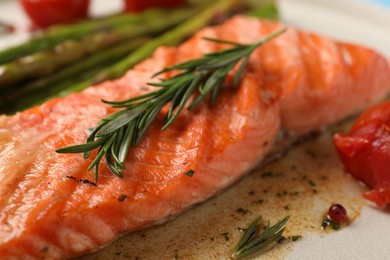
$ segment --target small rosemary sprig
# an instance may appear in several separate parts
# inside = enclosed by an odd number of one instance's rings
[[[207,54],[200,58],[166,68],[154,75],[155,76],[168,71],[181,70],[181,73],[171,78],[155,83],[147,83],[151,86],[160,87],[157,91],[152,92],[123,101],[117,102],[102,101],[116,108],[124,109],[109,115],[101,120],[99,124],[94,128],[84,144],[60,148],[56,153],[84,153],[84,158],[88,158],[93,150],[98,148],[97,154],[87,170],[94,170],[96,182],[98,178],[98,169],[100,161],[105,157],[108,168],[119,177],[123,177],[122,172],[125,168],[124,164],[129,148],[139,143],[148,128],[163,107],[170,102],[170,106],[165,118],[165,124],[162,128],[163,131],[170,126],[192,97],[194,98],[188,106],[189,111],[198,105],[209,93],[213,104],[216,100],[222,85],[228,73],[241,61],[233,82],[234,86],[237,86],[251,55],[256,48],[268,41],[283,33],[286,29],[281,29],[252,44],[242,44],[216,39],[204,38],[211,41],[234,45],[234,47],[225,50]]]
[[[238,243],[234,249],[231,259],[234,260],[241,259],[252,255],[256,253],[260,253],[262,250],[271,248],[271,247],[276,245],[283,237],[282,235],[285,229],[283,226],[285,225],[289,218],[289,216],[287,216],[271,227],[269,222],[267,222],[266,226],[262,225],[260,222],[262,218],[259,215],[246,230],[243,236]]]

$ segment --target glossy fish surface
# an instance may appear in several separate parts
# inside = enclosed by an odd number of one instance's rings
[[[212,196],[235,182],[257,165],[270,151],[279,131],[283,128],[289,131],[304,133],[332,124],[384,97],[390,89],[390,67],[383,57],[368,48],[338,42],[313,34],[299,31],[289,26],[286,33],[260,47],[252,56],[238,88],[231,87],[234,70],[227,79],[215,105],[204,102],[191,112],[184,111],[168,130],[162,131],[164,113],[160,113],[138,146],[131,148],[125,163],[124,179],[116,177],[108,170],[104,162],[100,166],[100,175],[97,184],[92,181],[92,174],[87,169],[93,158],[84,160],[82,154],[56,154],[55,150],[70,145],[83,143],[88,135],[88,130],[96,125],[100,119],[115,111],[100,100],[122,100],[152,91],[147,82],[153,81],[152,75],[163,68],[180,62],[198,58],[207,53],[225,49],[228,45],[202,40],[204,36],[244,43],[251,43],[285,26],[284,25],[241,16],[236,16],[222,25],[203,29],[193,37],[178,47],[159,47],[151,58],[139,64],[122,78],[91,87],[82,92],[63,98],[54,99],[43,104],[12,116],[0,116],[0,256],[5,259],[69,258],[97,250],[114,239],[122,233],[159,223]],[[185,174],[189,169],[195,172],[191,178]],[[172,73],[165,73],[162,77],[169,78]]]

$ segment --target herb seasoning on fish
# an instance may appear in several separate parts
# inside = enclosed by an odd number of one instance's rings
[[[169,67],[157,72],[154,76],[173,70],[182,70],[181,73],[169,79],[156,83],[148,83],[148,85],[159,87],[159,90],[119,102],[102,101],[115,107],[124,109],[107,116],[94,128],[84,144],[66,147],[57,150],[58,153],[84,153],[84,158],[88,158],[92,150],[100,148],[97,154],[87,170],[94,169],[95,181],[98,181],[98,169],[100,161],[104,157],[111,172],[119,177],[123,178],[122,172],[125,168],[124,163],[130,146],[137,145],[162,108],[171,102],[170,107],[165,117],[165,124],[161,130],[166,130],[178,116],[192,96],[196,89],[200,90],[188,107],[188,111],[197,106],[206,96],[211,95],[211,101],[214,105],[224,81],[229,72],[242,60],[233,81],[234,86],[238,85],[242,75],[251,55],[258,47],[286,31],[286,29],[281,29],[252,44],[243,44],[216,39],[206,38],[204,39],[215,42],[234,45],[234,47],[222,51],[206,54],[201,58],[192,60]]]

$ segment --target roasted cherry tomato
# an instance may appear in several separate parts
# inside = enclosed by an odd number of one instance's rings
[[[390,203],[390,101],[386,101],[371,108],[364,113],[355,123],[350,131],[347,135],[340,134],[336,134],[333,139],[337,150],[342,161],[347,171],[373,189],[369,192],[365,193],[364,197],[374,202],[379,206]]]
[[[90,0],[20,0],[23,8],[31,20],[34,24],[40,27],[46,27],[55,24],[69,23],[87,17]]]
[[[125,11],[130,12],[137,12],[145,10],[150,8],[157,7],[174,7],[186,3],[186,0],[125,0]]]

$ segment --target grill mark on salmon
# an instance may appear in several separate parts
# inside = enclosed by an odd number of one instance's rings
[[[158,223],[197,203],[202,202],[233,183],[256,166],[269,151],[281,127],[289,131],[305,133],[336,122],[384,96],[390,88],[390,75],[389,66],[384,58],[370,49],[333,41],[313,34],[302,32],[290,27],[286,33],[261,47],[253,54],[238,89],[230,88],[234,71],[229,76],[215,106],[203,103],[192,112],[184,111],[170,128],[165,131],[160,130],[163,124],[163,114],[159,115],[140,144],[129,152],[125,165],[124,180],[113,176],[104,164],[100,165],[100,176],[97,186],[73,181],[89,179],[92,175],[86,170],[92,159],[84,160],[81,154],[60,155],[54,152],[57,148],[84,142],[87,135],[86,129],[95,126],[100,119],[114,110],[100,100],[123,100],[155,89],[146,85],[154,73],[167,66],[199,57],[203,54],[225,48],[229,45],[200,40],[204,36],[246,43],[250,43],[282,27],[279,23],[267,22],[241,16],[237,16],[220,26],[205,28],[188,41],[177,47],[161,47],[154,53],[153,57],[139,64],[122,78],[90,88],[62,99],[56,99],[12,116],[0,118],[0,256],[5,259],[22,258],[61,258],[75,256],[93,251],[113,240],[118,234]],[[190,169],[196,170],[192,178],[183,174]],[[173,72],[161,76],[171,77]]]

